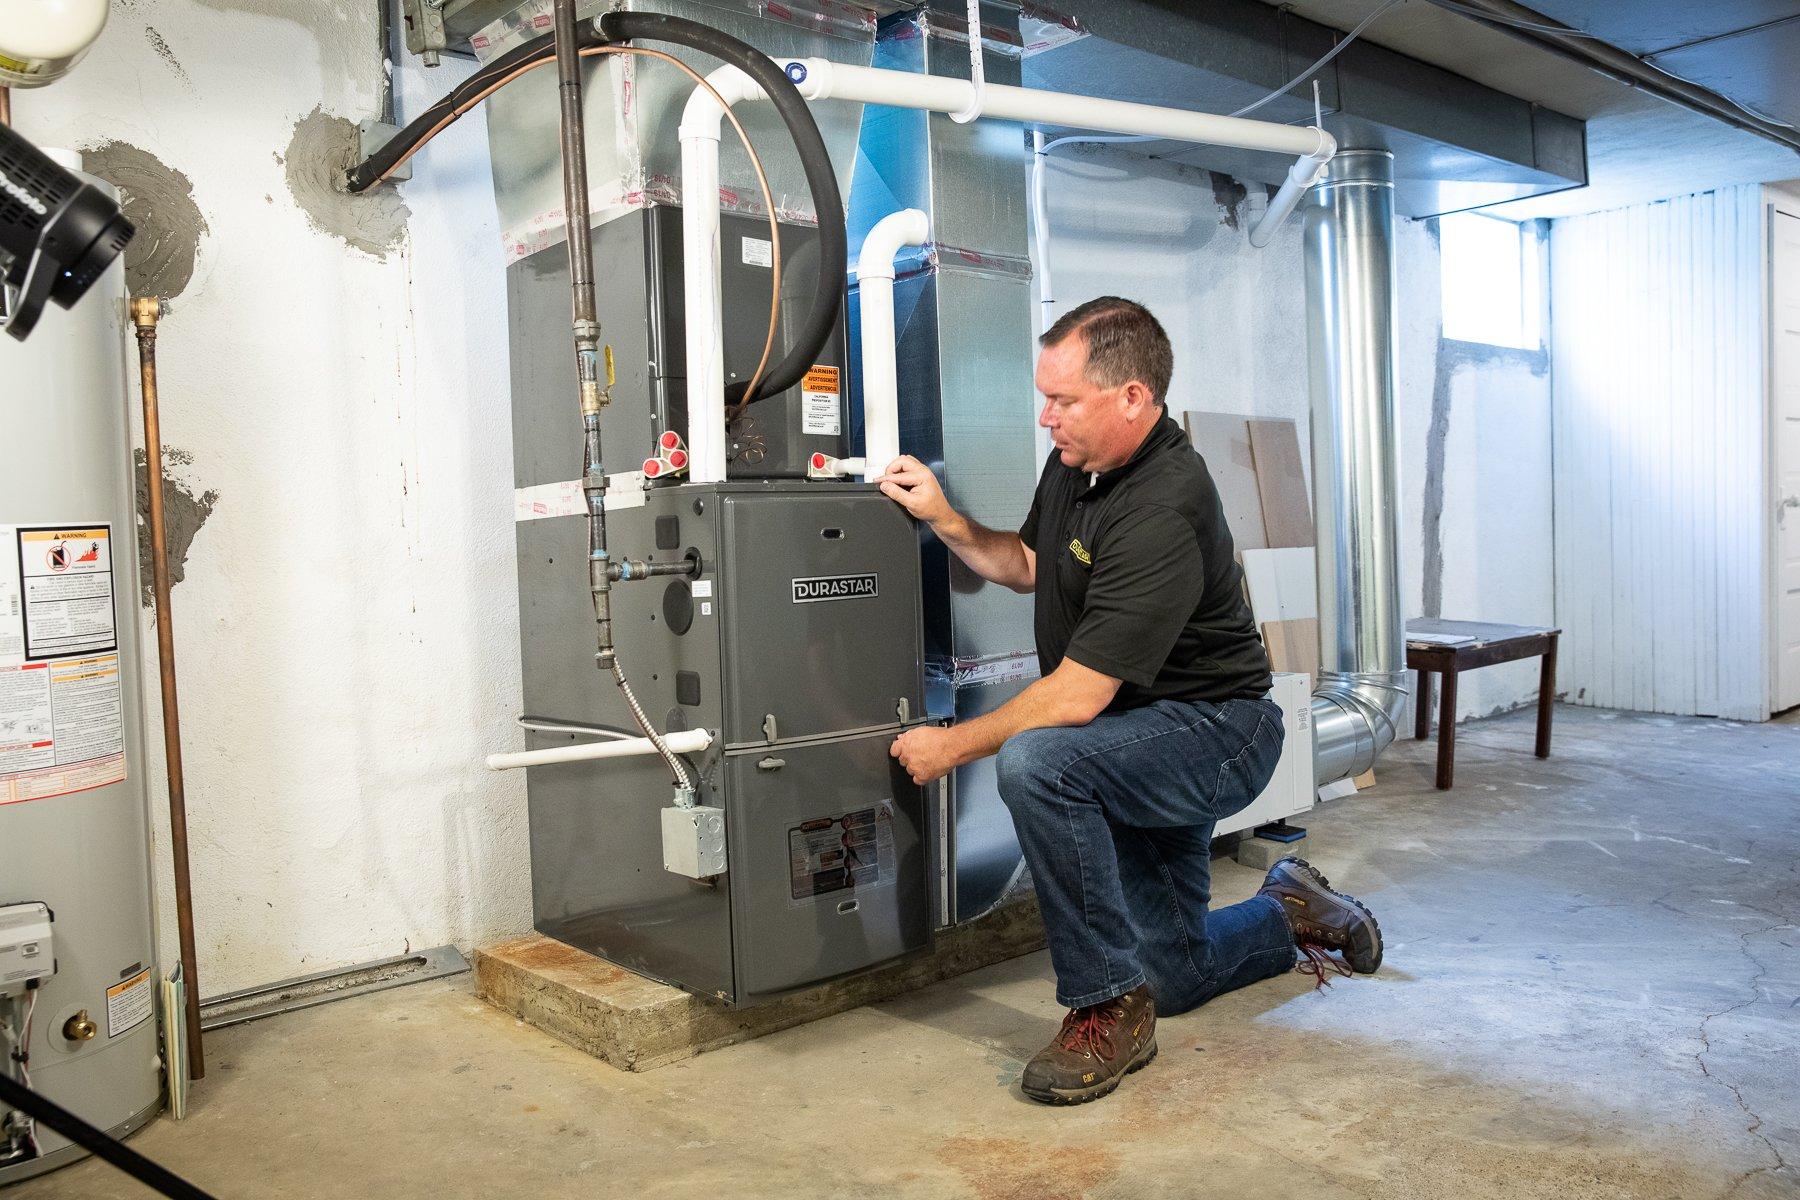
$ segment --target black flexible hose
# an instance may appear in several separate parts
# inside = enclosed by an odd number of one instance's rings
[[[778,63],[745,42],[698,22],[663,14],[639,12],[608,12],[597,19],[600,30],[609,40],[661,40],[689,46],[740,68],[762,87],[791,135],[800,157],[817,216],[821,259],[812,305],[788,355],[760,383],[757,396],[745,397],[746,383],[732,384],[726,391],[727,403],[735,406],[782,392],[796,385],[819,358],[839,319],[848,264],[843,202],[827,148],[806,101]],[[702,202],[700,198],[684,197],[686,203]]]
[[[18,1109],[161,1194],[176,1200],[214,1200],[210,1195],[55,1103],[0,1072],[0,1109]]]
[[[804,98],[779,65],[747,43],[708,26],[687,19],[655,13],[610,12],[579,27],[578,45],[589,46],[643,39],[677,43],[721,59],[751,75],[769,97],[797,147],[818,219],[821,260],[812,305],[794,340],[793,349],[763,378],[756,395],[745,399],[746,381],[727,387],[726,401],[735,407],[794,387],[820,356],[839,319],[848,264],[843,202],[827,148]],[[446,122],[459,107],[526,63],[554,58],[554,35],[545,35],[522,44],[472,76],[406,126],[375,154],[348,170],[346,188],[353,193],[365,191],[413,147]]]
[[[502,56],[468,78],[410,122],[377,151],[348,170],[345,177],[346,190],[356,195],[369,189],[408,152],[435,130],[460,107],[477,97],[496,80],[509,75],[520,66],[536,59],[554,62],[555,40],[552,32],[528,41]],[[605,40],[594,29],[590,21],[578,24],[577,45],[583,47],[605,44]]]

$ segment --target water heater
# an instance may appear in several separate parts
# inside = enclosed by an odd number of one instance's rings
[[[21,1037],[30,1014],[29,1073],[34,1089],[116,1136],[145,1124],[162,1103],[155,1002],[157,987],[140,683],[137,534],[127,404],[123,261],[116,260],[90,293],[67,313],[56,311],[26,343],[0,337],[0,614],[0,1020]],[[49,1130],[0,1111],[0,1186],[60,1165],[86,1153]],[[78,170],[78,156],[62,154],[57,161]],[[83,178],[116,198],[109,184]]]

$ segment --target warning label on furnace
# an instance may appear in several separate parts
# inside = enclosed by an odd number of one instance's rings
[[[835,892],[875,886],[892,881],[895,873],[891,802],[883,801],[879,806],[861,809],[836,817],[820,817],[789,829],[791,898],[797,903]]]
[[[0,805],[54,797],[108,785],[125,779],[122,690],[116,641],[110,526],[78,525],[59,528],[0,526]]]
[[[815,365],[802,377],[802,394],[803,432],[809,435],[823,435],[836,436],[841,435],[840,372],[838,367]]]

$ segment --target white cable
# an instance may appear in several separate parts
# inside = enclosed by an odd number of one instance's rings
[[[1040,337],[1050,326],[1050,310],[1054,302],[1051,283],[1050,248],[1050,232],[1048,220],[1046,154],[1047,148],[1042,130],[1033,130],[1032,139],[1034,152],[1031,195],[1034,238],[1038,252],[1037,273],[1039,294],[1037,332]]]
[[[19,1056],[19,1073],[22,1083],[28,1090],[32,1088],[32,1081],[28,1067],[34,1017],[40,991],[34,988],[27,1009],[24,1027],[23,1041],[20,1045]],[[40,1157],[42,1153],[36,1132],[36,1120],[27,1115],[27,1140],[34,1155]]]
[[[1043,146],[1039,153],[1044,154],[1066,144],[1087,143],[1122,143],[1156,141],[1164,141],[1169,140],[1153,135],[1120,135],[1093,134],[1089,135],[1067,135],[1053,140]]]
[[[967,15],[972,91],[969,105],[961,111],[949,114],[952,120],[960,124],[972,122],[981,116],[985,102],[985,73],[982,28],[980,16],[980,0],[968,0]]]
[[[1388,2],[1368,15],[1335,45],[1331,50],[1285,84],[1254,102],[1230,114],[1233,117],[1242,117],[1285,94],[1314,73],[1327,65],[1352,44],[1367,27],[1384,14],[1406,2],[1406,0],[1388,0]]]
[[[1528,31],[1596,40],[1604,40],[1601,35],[1562,25],[1541,24],[1490,12],[1476,7],[1457,3],[1452,0],[1429,0],[1436,6],[1479,20],[1492,22]]]

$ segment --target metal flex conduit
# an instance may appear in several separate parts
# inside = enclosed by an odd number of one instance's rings
[[[1346,150],[1337,155],[1306,205],[1304,235],[1321,672],[1313,697],[1315,777],[1322,784],[1363,773],[1394,739],[1408,690],[1399,578],[1398,461],[1395,413],[1395,291],[1393,158],[1386,150]]]
[[[678,803],[692,805],[695,794],[694,783],[681,761],[649,721],[630,686],[614,647],[610,607],[611,569],[606,533],[605,490],[600,419],[607,397],[600,384],[600,346],[594,285],[580,55],[574,0],[554,0],[554,34],[561,106],[559,127],[566,224],[573,293],[573,328],[584,445],[583,487],[589,526],[588,576],[596,619],[597,641],[596,666],[611,673],[625,703],[651,746],[664,759],[675,780]]]

